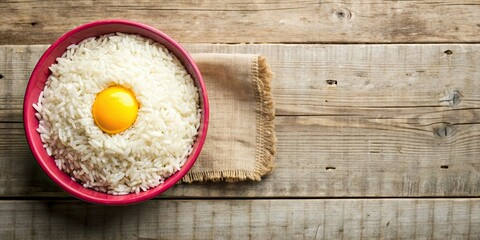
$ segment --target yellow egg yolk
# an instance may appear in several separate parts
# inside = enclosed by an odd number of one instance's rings
[[[93,104],[92,111],[93,117],[96,124],[103,131],[110,134],[115,134],[123,131],[129,128],[135,121],[137,117],[139,105],[132,91],[118,85],[116,86],[112,86],[97,94],[96,98]]]

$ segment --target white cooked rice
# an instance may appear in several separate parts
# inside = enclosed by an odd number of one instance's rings
[[[58,61],[50,67],[52,73],[37,103],[33,105],[37,112],[36,116],[39,120],[38,131],[48,154],[54,157],[56,165],[86,187],[116,195],[140,192],[157,186],[182,167],[191,151],[200,123],[199,95],[192,79],[180,61],[161,45],[141,36],[118,33],[84,40],[77,45],[71,45]],[[133,91],[140,105],[135,123],[128,129],[120,133],[112,135],[103,132],[94,122],[92,114],[92,106],[97,94],[111,85],[121,85]]]

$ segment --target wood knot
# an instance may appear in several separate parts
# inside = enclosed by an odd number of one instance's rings
[[[0,75],[0,79],[3,79],[4,76],[1,74]]]
[[[454,129],[452,125],[447,125],[437,128],[435,128],[434,131],[435,135],[439,136],[443,138],[445,138],[454,134]]]
[[[38,25],[39,22],[32,22],[29,24],[33,27],[37,25]]]
[[[338,10],[334,10],[333,15],[335,18],[343,21],[347,21],[351,19],[352,18],[352,14],[349,10],[345,9],[336,9]]]
[[[443,100],[439,101],[444,105],[453,106],[451,107],[459,105],[461,101],[461,94],[458,90],[454,90],[450,92],[449,92],[447,96],[443,98]]]
[[[458,90],[454,90],[450,95],[450,99],[451,105],[455,106],[459,104],[461,101],[461,96]]]

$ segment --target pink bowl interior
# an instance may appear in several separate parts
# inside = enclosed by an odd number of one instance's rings
[[[154,197],[170,188],[184,176],[193,165],[199,155],[205,140],[207,131],[209,111],[207,96],[202,76],[194,62],[188,54],[179,44],[163,33],[149,26],[134,22],[125,20],[102,20],[83,25],[72,30],[61,37],[50,46],[39,60],[33,71],[27,86],[24,102],[23,110],[25,131],[28,143],[33,154],[40,166],[52,180],[67,192],[76,197],[83,200],[94,203],[108,205],[121,205],[137,203]],[[85,188],[80,184],[70,178],[70,176],[57,168],[52,157],[48,156],[38,133],[36,129],[38,126],[38,121],[35,116],[35,111],[31,104],[36,103],[41,92],[50,73],[48,67],[55,63],[57,58],[61,56],[69,45],[78,43],[84,39],[115,32],[138,34],[158,42],[163,45],[173,53],[181,61],[195,81],[200,93],[200,101],[202,112],[199,134],[193,147],[193,151],[180,171],[177,172],[169,178],[162,184],[153,189],[137,194],[131,194],[120,196],[115,196]]]

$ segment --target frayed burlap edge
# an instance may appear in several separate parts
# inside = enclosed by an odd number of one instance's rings
[[[276,140],[274,121],[275,115],[275,111],[273,99],[271,91],[271,82],[273,78],[273,73],[266,61],[265,57],[259,55],[256,59],[257,63],[253,62],[252,70],[257,73],[253,82],[257,106],[256,105],[257,119],[257,135],[256,140],[257,144],[256,153],[256,163],[253,180],[261,181],[261,177],[271,172],[274,167],[274,158],[276,150],[275,148]]]
[[[256,158],[254,171],[240,170],[230,170],[216,171],[198,172],[194,173],[190,172],[183,177],[182,182],[188,183],[210,181],[216,182],[220,181],[233,182],[248,180],[260,181],[261,177],[271,172],[274,167],[274,162],[276,138],[274,127],[275,112],[273,98],[271,92],[271,82],[273,77],[273,73],[263,56],[257,56],[252,62],[251,69],[254,74],[253,87],[255,93],[256,107],[256,121],[257,129],[255,157]]]

